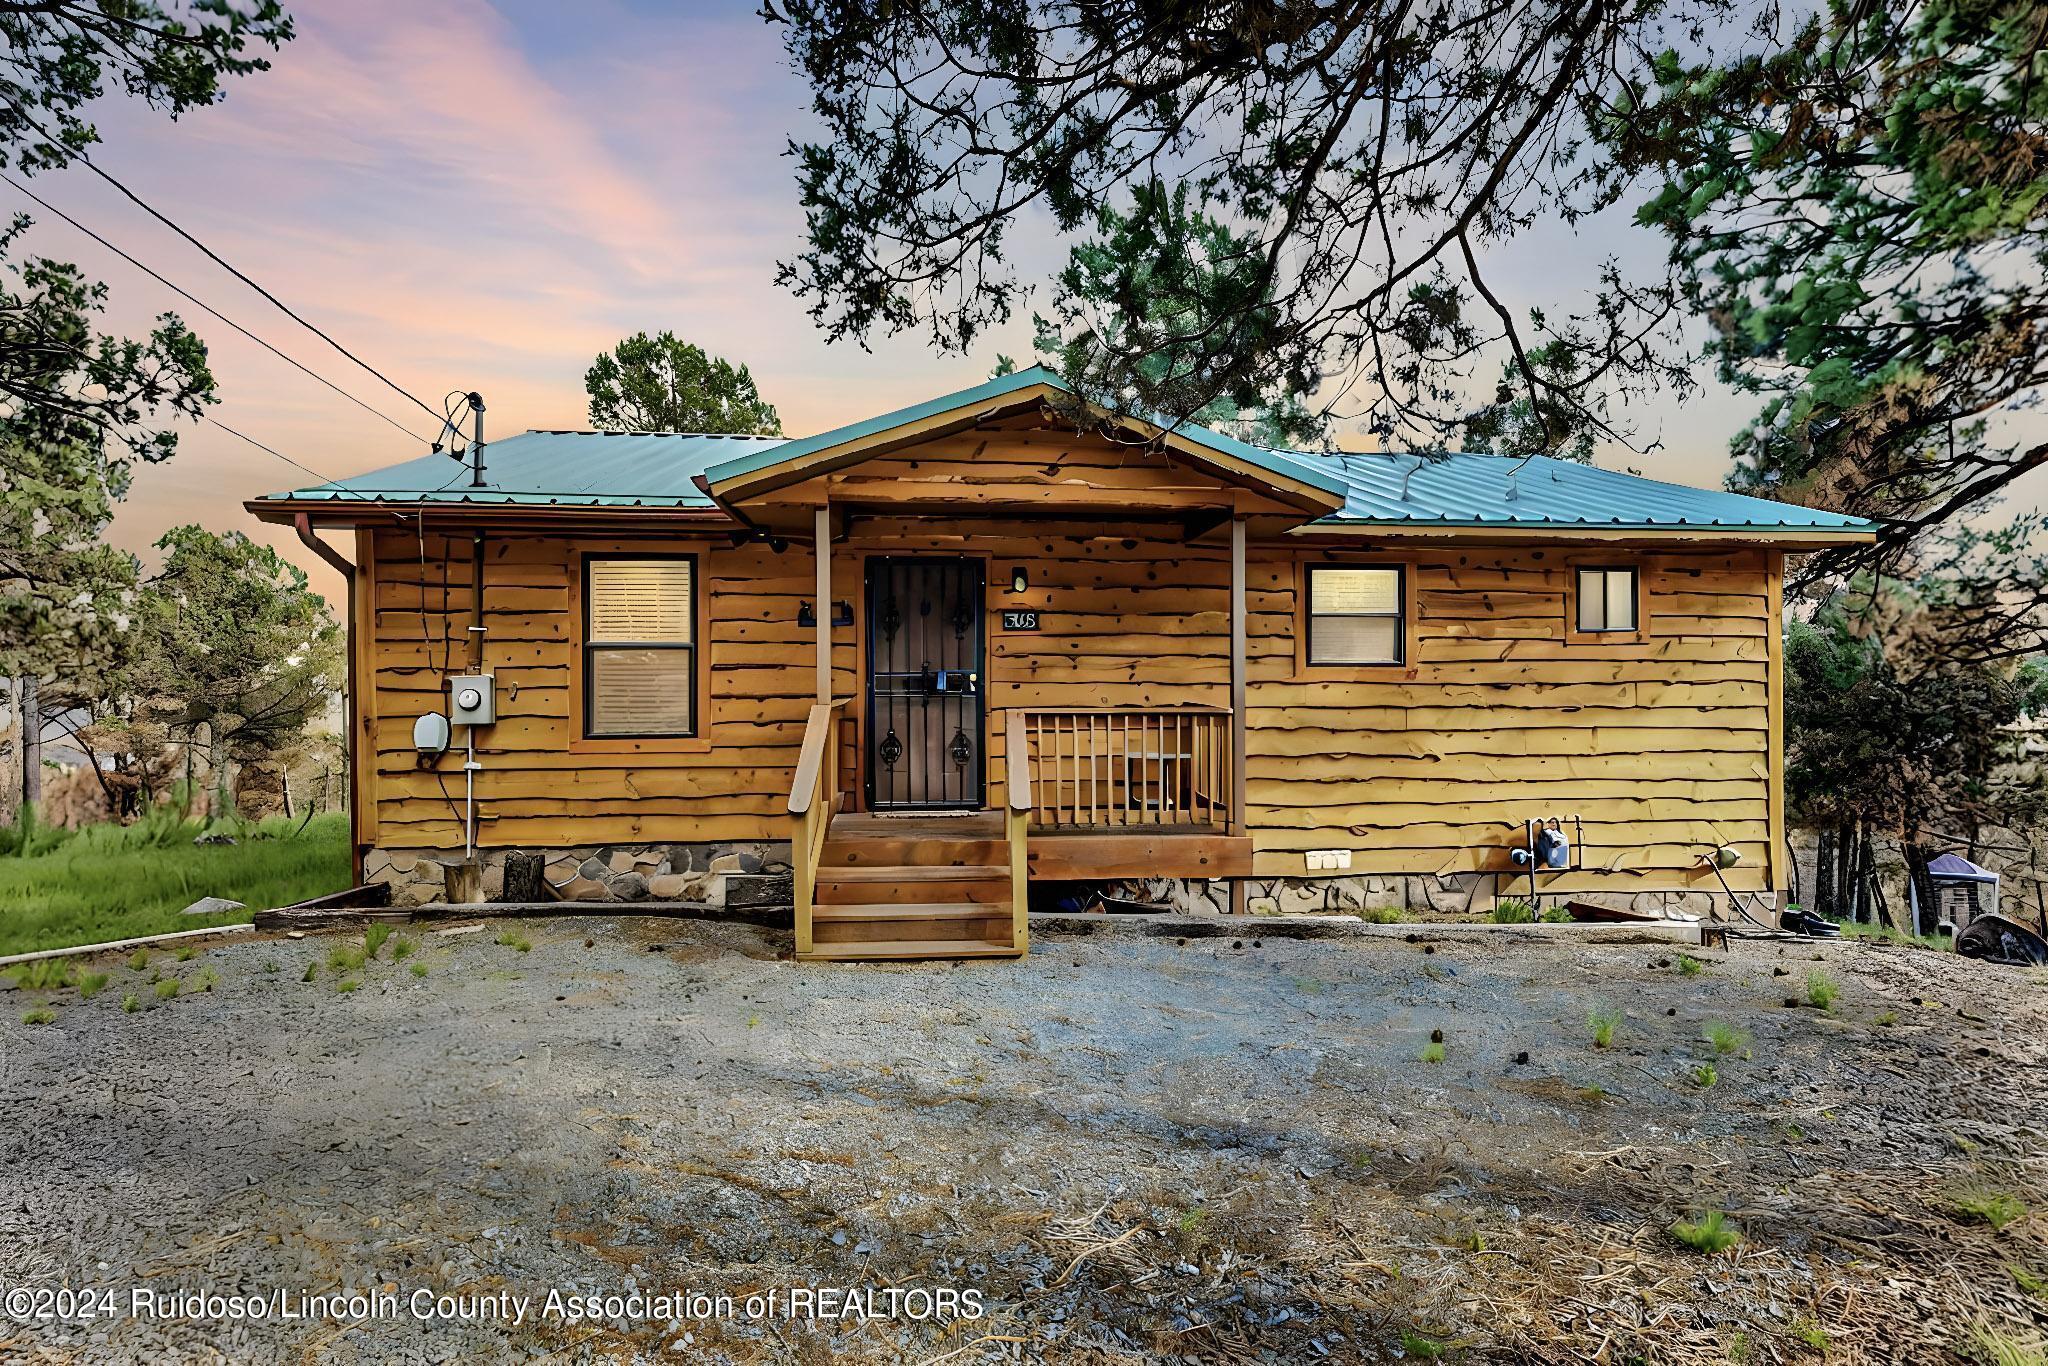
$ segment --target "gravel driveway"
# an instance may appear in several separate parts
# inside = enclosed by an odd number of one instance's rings
[[[1448,1353],[1464,1360],[1821,1361],[1968,1359],[1994,1333],[2025,1342],[2045,1328],[2048,978],[1909,949],[1752,943],[1687,959],[1674,948],[1480,941],[1043,938],[1023,964],[794,965],[784,936],[748,927],[620,917],[411,935],[410,957],[329,967],[360,935],[224,942],[187,962],[105,963],[102,992],[9,992],[0,1021],[0,1285],[111,1289],[90,1320],[0,1323],[0,1355],[12,1360],[739,1360],[1365,1361]],[[1681,1247],[1670,1225],[1722,1210],[1744,1241],[1716,1255]],[[229,1319],[224,1298],[180,1315],[172,1292],[266,1295],[264,1317]],[[2028,1207],[1996,1232],[1997,1196]],[[167,1309],[132,1314],[137,1286]],[[20,1019],[49,996],[54,1023]],[[1835,984],[1831,1011],[1802,1003]],[[1593,1017],[1619,1016],[1601,1048]],[[184,986],[159,1000],[152,976]]]

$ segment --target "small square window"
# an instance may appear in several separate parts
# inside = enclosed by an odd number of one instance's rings
[[[1307,662],[1312,665],[1345,664],[1403,664],[1405,645],[1405,571],[1399,566],[1366,567],[1314,565],[1307,568]]]
[[[1638,594],[1638,574],[1634,568],[1582,568],[1577,571],[1577,629],[1584,633],[1634,632],[1639,629]]]
[[[696,731],[695,561],[692,557],[587,559],[584,580],[585,629],[584,650],[585,736],[593,738],[692,736]]]

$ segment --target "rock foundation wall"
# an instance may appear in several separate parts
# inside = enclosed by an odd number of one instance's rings
[[[555,896],[563,901],[679,901],[721,906],[743,904],[790,904],[788,846],[786,842],[712,844],[613,845],[537,851],[487,850],[478,853],[483,867],[483,892],[488,901],[502,898],[506,856],[520,851],[545,854],[544,878]],[[462,862],[461,850],[372,849],[364,858],[364,881],[390,885],[395,905],[418,905],[445,899],[445,866]]]
[[[1354,916],[1373,911],[1394,911],[1411,920],[1491,913],[1495,904],[1493,877],[1450,877],[1362,874],[1324,878],[1248,878],[1246,908],[1253,915],[1337,914]],[[1155,878],[1101,884],[1114,895],[1170,908],[1184,914],[1221,914],[1230,911],[1230,890],[1227,881]],[[1733,918],[1725,896],[1701,891],[1662,890],[1615,893],[1574,893],[1570,898],[1653,915],[1686,914],[1718,919]],[[1526,898],[1526,886],[1501,885],[1501,896]],[[1549,905],[1553,898],[1541,896],[1542,905]]]

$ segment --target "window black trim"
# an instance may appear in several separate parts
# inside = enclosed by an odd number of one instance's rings
[[[1328,563],[1305,565],[1303,612],[1306,630],[1305,661],[1309,666],[1371,668],[1405,667],[1408,619],[1408,566],[1404,564],[1372,563]],[[1317,658],[1316,625],[1319,615],[1314,608],[1314,577],[1320,571],[1388,570],[1396,575],[1396,609],[1392,612],[1327,613],[1321,615],[1395,620],[1397,625],[1395,657],[1385,660],[1326,660]]]
[[[1574,566],[1573,601],[1571,605],[1571,628],[1575,633],[1591,635],[1620,634],[1635,634],[1641,631],[1643,615],[1642,584],[1639,566],[1622,564],[1582,564]],[[1624,573],[1630,576],[1631,623],[1626,626],[1607,625],[1599,627],[1588,627],[1583,624],[1585,596],[1582,577],[1588,572],[1605,574]],[[1605,582],[1601,585],[1603,609],[1605,604]]]
[[[697,738],[702,730],[697,649],[702,627],[701,596],[703,589],[698,555],[686,553],[613,553],[585,552],[581,557],[581,618],[579,667],[582,671],[582,738],[586,740],[613,740]],[[635,561],[684,561],[690,565],[690,604],[691,640],[688,644],[672,642],[591,641],[590,565],[595,562],[630,562]],[[611,732],[593,733],[591,720],[595,689],[591,657],[599,650],[673,650],[687,656],[690,728],[682,731]]]

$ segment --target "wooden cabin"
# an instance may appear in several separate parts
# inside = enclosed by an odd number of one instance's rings
[[[1873,535],[1867,523],[1800,507],[1673,485],[1557,459],[1275,452],[1196,427],[1074,418],[1060,378],[1037,368],[807,439],[536,430],[483,447],[477,477],[440,455],[248,503],[259,519],[289,524],[349,577],[353,834],[361,873],[411,900],[441,900],[445,865],[481,865],[494,896],[509,852],[539,853],[554,897],[794,903],[799,958],[1000,955],[1026,951],[1030,902],[1111,883],[1189,909],[1481,909],[1507,894],[1698,898],[1712,850],[1737,891],[1785,886],[1779,601],[1785,555]],[[354,532],[346,555],[317,532]]]

